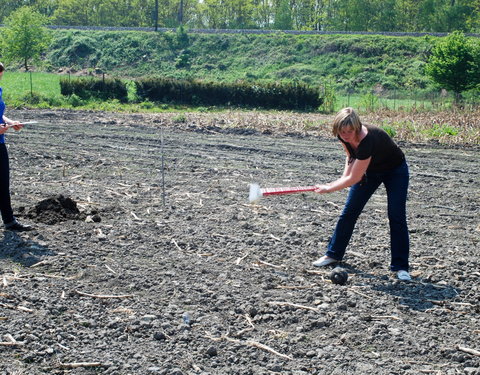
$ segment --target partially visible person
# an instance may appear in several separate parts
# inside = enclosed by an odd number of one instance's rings
[[[350,187],[348,197],[324,256],[313,263],[314,266],[322,267],[342,260],[354,229],[357,220],[367,202],[379,186],[383,183],[386,189],[388,206],[388,216],[390,228],[390,240],[391,252],[390,269],[397,273],[398,279],[406,281],[411,280],[409,272],[409,236],[406,217],[406,204],[409,181],[409,171],[404,154],[401,150],[384,130],[374,125],[363,125],[353,108],[344,108],[336,116],[333,123],[332,132],[341,142],[345,150],[346,156],[344,171],[341,177],[334,181],[327,184],[317,185],[315,192],[322,194],[329,193]]]
[[[11,128],[17,131],[21,129],[23,126],[20,122],[12,120],[4,115],[5,107],[2,96],[3,90],[0,86],[0,169],[0,211],[4,226],[7,230],[18,231],[28,231],[33,229],[31,226],[22,224],[14,217],[11,205],[10,190],[10,171],[8,154],[5,142],[5,138],[4,134]],[[5,70],[4,64],[0,63],[0,79],[2,78]]]

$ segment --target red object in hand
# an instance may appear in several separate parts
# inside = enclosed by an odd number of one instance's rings
[[[299,193],[304,192],[315,191],[317,186],[307,186],[289,187],[267,188],[263,188],[262,190],[258,184],[251,184],[250,187],[249,201],[251,202],[255,201],[259,199],[263,196],[274,195],[281,195]]]

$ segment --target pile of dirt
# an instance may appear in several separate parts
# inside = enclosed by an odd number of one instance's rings
[[[32,220],[50,225],[56,224],[68,220],[82,220],[82,215],[77,206],[77,203],[71,197],[66,197],[62,194],[58,194],[47,198],[39,202],[34,206],[27,210],[26,216]]]

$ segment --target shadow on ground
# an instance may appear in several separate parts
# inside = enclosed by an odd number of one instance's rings
[[[25,240],[15,232],[11,231],[4,231],[3,237],[0,241],[0,259],[9,259],[26,267],[29,267],[41,261],[43,257],[57,255],[47,247],[43,246],[36,242],[31,240]]]

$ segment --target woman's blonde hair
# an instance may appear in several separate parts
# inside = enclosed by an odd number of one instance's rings
[[[358,116],[355,111],[351,107],[347,107],[338,112],[334,119],[332,128],[332,132],[334,136],[338,136],[341,130],[346,127],[350,127],[358,134],[361,130],[362,124]]]

